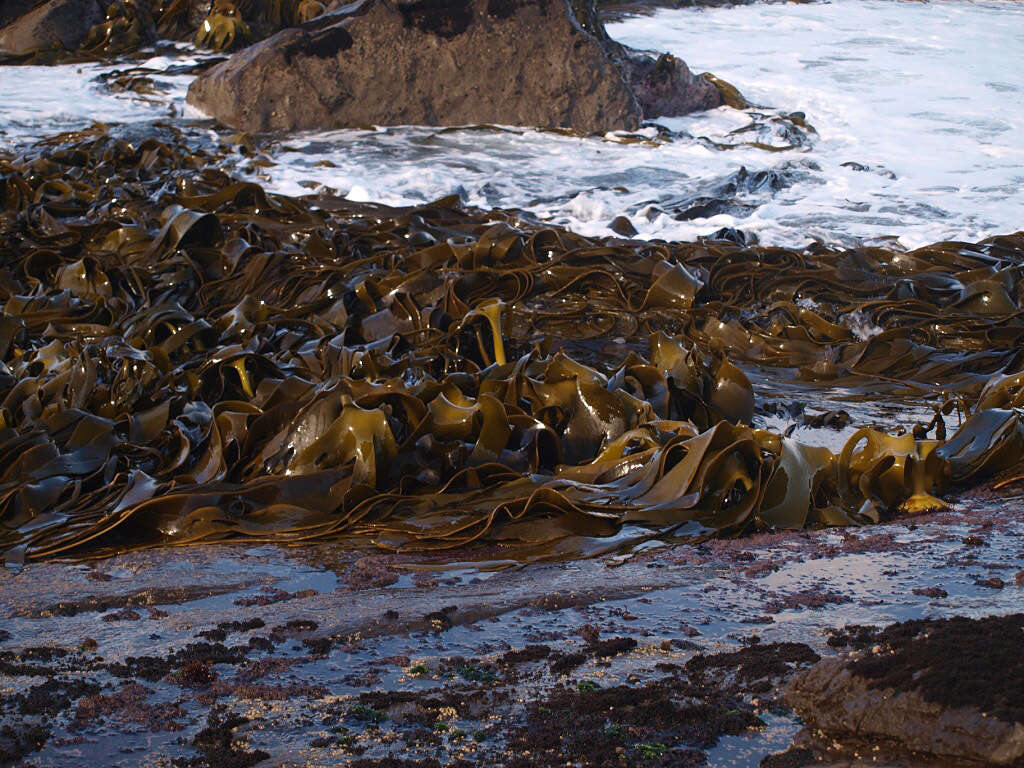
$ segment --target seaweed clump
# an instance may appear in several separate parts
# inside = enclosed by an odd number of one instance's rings
[[[0,522],[0,550],[8,562],[214,540],[297,542],[341,538],[394,550],[443,550],[487,539],[521,560],[593,553],[626,524],[696,538],[755,529],[859,524],[943,507],[942,490],[1012,470],[1024,455],[1020,293],[1024,234],[992,238],[980,244],[942,243],[913,251],[764,248],[711,238],[689,243],[600,240],[522,220],[514,212],[465,210],[454,197],[400,210],[321,195],[292,199],[233,178],[171,131],[134,144],[101,127],[44,141],[24,156],[0,156]],[[752,427],[757,402],[745,370],[769,371],[775,380],[934,403],[935,418],[902,435],[859,429],[839,454]],[[850,328],[849,317],[867,317],[882,331],[862,341]],[[950,435],[945,421],[956,411],[963,423]]]
[[[738,699],[711,688],[671,678],[665,678],[639,686],[618,686],[603,688],[593,684],[557,689],[548,698],[527,704],[523,726],[513,729],[509,741],[509,765],[517,768],[533,765],[553,766],[575,763],[591,766],[619,766],[624,764],[702,766],[708,761],[703,750],[716,744],[722,735],[737,735],[763,726],[764,722],[750,711],[741,707]]]
[[[345,4],[339,0],[203,0],[114,0],[107,6],[104,19],[88,30],[82,43],[75,49],[68,49],[58,43],[22,56],[3,56],[3,63],[51,64],[56,62],[107,61],[111,58],[135,54],[139,49],[166,40],[194,42],[198,47],[220,52],[227,52],[267,37],[283,29],[306,23]]]

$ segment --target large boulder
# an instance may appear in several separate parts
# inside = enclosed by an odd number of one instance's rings
[[[578,0],[361,0],[295,28],[287,29],[239,53],[200,76],[189,89],[188,100],[194,107],[236,129],[259,132],[409,124],[456,125],[496,123],[579,130],[588,133],[636,129],[644,116],[654,116],[638,98],[632,82],[652,73],[624,62],[637,54],[609,41],[595,14],[580,16]],[[699,95],[689,108],[679,100],[670,106],[683,111],[717,105],[718,89],[686,71]],[[656,78],[682,77],[675,65],[657,69]]]
[[[0,54],[16,57],[27,56],[42,50],[58,47],[73,51],[84,41],[91,28],[104,19],[104,13],[98,0],[51,0],[26,13],[0,31]]]
[[[925,700],[917,691],[899,691],[872,688],[870,682],[852,672],[846,658],[829,658],[794,678],[784,696],[811,731],[828,738],[822,739],[827,747],[855,739],[859,743],[887,742],[906,750],[939,758],[976,761],[985,765],[1008,765],[1024,758],[1024,726],[1018,723],[1005,722],[973,708],[950,708]]]

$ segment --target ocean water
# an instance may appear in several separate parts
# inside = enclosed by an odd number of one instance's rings
[[[711,71],[737,86],[756,107],[744,110],[728,108],[682,118],[658,118],[633,136],[580,137],[519,128],[481,127],[451,129],[398,127],[273,137],[267,150],[276,165],[253,170],[254,177],[276,191],[299,195],[323,185],[354,199],[397,204],[421,203],[456,192],[471,206],[521,208],[541,219],[592,235],[609,235],[612,219],[626,214],[642,238],[688,239],[730,226],[758,236],[762,243],[799,246],[813,240],[846,245],[881,240],[909,247],[946,239],[975,240],[1024,227],[1024,4],[1002,0],[836,0],[826,3],[759,4],[729,8],[661,10],[609,25],[610,35],[634,47],[676,53],[696,71]],[[69,66],[0,69],[0,144],[16,145],[96,121],[129,123],[168,120],[213,132],[183,100],[191,76],[178,70],[195,61],[196,52],[183,47],[143,63],[157,91],[145,100],[132,92],[112,92],[101,75],[119,67]]]
[[[188,87],[193,79],[193,75],[178,73],[203,60],[187,44],[174,44],[160,55],[115,65],[85,64],[47,66],[0,66],[0,147],[17,148],[38,139],[65,131],[82,129],[97,121],[109,124],[145,124],[157,120],[178,120],[183,112]],[[152,93],[146,94],[111,87],[110,82],[129,69],[138,77],[148,77],[152,82]]]

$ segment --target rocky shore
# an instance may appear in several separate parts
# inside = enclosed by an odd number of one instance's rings
[[[329,197],[285,198],[230,178],[226,155],[193,151],[170,130],[136,144],[98,127],[4,159],[2,238],[10,255],[4,297],[5,555],[0,749],[11,764],[160,758],[173,764],[530,765],[701,765],[723,754],[765,765],[854,764],[883,742],[892,765],[1013,764],[1018,758],[1012,675],[1004,662],[1017,619],[864,629],[863,624],[960,612],[1003,615],[1021,611],[1019,484],[1019,377],[975,373],[1012,360],[1014,284],[994,264],[1016,258],[1019,237],[904,252],[900,278],[886,272],[884,252],[783,252],[750,246],[728,232],[691,245],[586,239],[498,212],[466,210],[452,200],[403,211]],[[758,412],[797,408],[784,377],[760,399],[728,355],[763,373],[801,360],[800,386],[822,388],[884,371],[909,381],[927,364],[973,399],[936,402],[934,417],[901,436],[861,429],[838,456],[743,426]],[[789,325],[769,325],[787,278],[807,290],[813,273],[824,287],[851,270],[870,271],[876,311],[899,311],[907,291],[946,310],[946,353],[917,341],[905,323],[862,343],[826,312],[826,287],[815,311],[781,305]],[[443,390],[409,390],[387,371],[413,370],[417,317],[431,317],[465,361]],[[596,426],[633,384],[598,385],[619,367],[644,385],[628,397],[665,411],[643,441],[612,455]],[[503,402],[480,382],[498,381],[518,359],[539,393],[571,373],[572,395],[523,430],[530,395]],[[597,498],[624,491],[651,467],[691,492],[643,497],[618,521]],[[733,282],[737,264],[767,263],[776,285],[768,306]],[[422,273],[415,294],[391,291],[432,256],[454,283],[443,292]],[[934,677],[918,691],[914,660],[936,658],[951,641],[964,652],[965,666],[923,662]],[[847,726],[850,717],[898,701],[902,715]],[[225,539],[244,544],[234,548],[123,550]],[[118,168],[117,219],[93,179],[108,178]],[[512,471],[568,479],[530,493]],[[352,513],[407,494],[399,515]],[[851,417],[837,408],[806,418],[842,428]],[[317,440],[330,429],[348,431],[330,455]],[[298,451],[291,422],[318,426]],[[410,311],[432,289],[445,310]],[[561,287],[553,304],[542,274],[556,268]],[[844,644],[875,649],[848,659],[833,656]],[[957,431],[945,424],[958,406],[971,414]],[[39,563],[73,553],[93,565]],[[725,298],[749,310],[724,322]],[[985,349],[961,350],[973,333],[989,339]],[[292,551],[253,548],[260,541],[298,544]],[[562,342],[530,352],[544,331]],[[503,496],[508,519],[493,515],[495,494]],[[984,720],[988,740],[962,734]],[[936,636],[931,657],[912,649]],[[51,287],[31,296],[25,280]],[[475,282],[481,266],[498,282]],[[934,279],[941,264],[957,278]],[[308,386],[316,370],[327,386]]]
[[[680,765],[841,766],[881,765],[920,768],[1014,764],[1019,726],[1017,641],[1024,609],[1020,519],[1004,514],[1006,492],[979,491],[945,514],[863,531],[794,532],[707,543],[705,547],[667,543],[634,556],[483,573],[459,566],[459,552],[433,558],[386,555],[325,545],[292,550],[212,546],[133,553],[86,565],[32,564],[19,576],[0,573],[0,676],[0,762],[17,765],[292,765],[427,766],[441,765],[562,766]],[[980,574],[1001,574],[1001,589],[981,584]]]
[[[158,37],[201,38],[227,50],[262,39],[199,76],[189,98],[222,119],[186,134],[178,123],[96,126],[0,153],[0,645],[0,765],[220,766],[802,766],[1024,766],[1020,633],[1024,625],[1024,375],[1021,370],[1024,233],[922,247],[766,247],[728,227],[691,242],[639,241],[628,217],[615,220],[616,237],[584,237],[519,210],[470,208],[455,196],[405,208],[353,201],[323,186],[306,196],[275,195],[241,172],[272,163],[266,138],[224,130],[225,124],[262,131],[384,122],[515,122],[596,133],[739,96],[673,58],[640,55],[607,39],[590,5],[556,2],[285,4],[116,3],[92,25],[96,7],[73,0],[5,6],[0,39],[18,62],[126,55]],[[401,93],[401,99],[324,102],[324,87]],[[414,76],[451,67],[439,84],[464,76],[461,99]],[[814,131],[795,113],[772,119],[805,137]],[[736,190],[723,188],[693,206],[725,205]],[[467,57],[486,49],[495,59],[467,74]]]
[[[935,621],[912,621],[873,631],[857,627],[848,638],[837,634],[835,645],[854,645],[852,655],[826,660],[792,678],[784,697],[808,726],[808,742],[827,754],[863,751],[867,745],[883,746],[904,756],[902,760],[943,764],[1019,765],[1024,759],[1024,714],[1018,709],[1022,682],[1018,649],[1024,614],[978,619],[954,618]]]
[[[591,5],[575,11],[567,0],[527,2],[483,0],[453,4],[423,0],[395,5],[377,0],[365,0],[294,29],[285,30],[206,72],[190,88],[189,103],[233,128],[256,132],[409,124],[440,125],[512,124],[600,133],[615,130],[636,130],[644,116],[677,115],[721,105],[723,96],[711,81],[692,75],[684,63],[667,54],[657,59],[614,43],[608,37]]]

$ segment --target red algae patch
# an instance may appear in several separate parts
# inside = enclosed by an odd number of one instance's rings
[[[152,690],[138,683],[132,682],[125,684],[113,694],[98,694],[84,698],[79,702],[75,711],[73,724],[77,728],[86,728],[95,727],[102,718],[111,718],[122,723],[135,723],[154,731],[179,731],[185,726],[177,719],[185,716],[185,711],[175,704],[149,704],[145,701],[153,694]]]
[[[382,555],[371,555],[359,559],[341,575],[341,580],[351,589],[356,590],[388,586],[398,581],[400,573],[392,567],[393,558]]]

